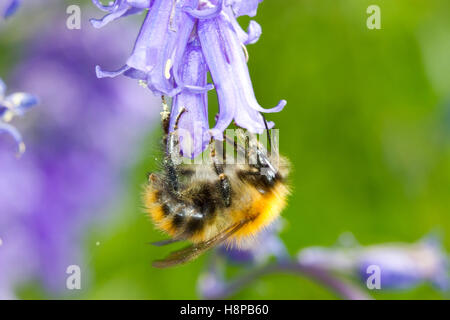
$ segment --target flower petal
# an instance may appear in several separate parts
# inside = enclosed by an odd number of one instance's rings
[[[263,0],[233,0],[228,3],[230,4],[231,2],[231,5],[236,16],[237,17],[245,15],[252,17],[256,16],[258,6]]]
[[[129,9],[129,7],[127,6],[106,15],[102,18],[100,19],[91,19],[90,21],[92,25],[96,28],[101,28],[103,27],[110,22],[118,19],[125,15],[126,13]]]
[[[22,0],[12,0],[5,10],[3,15],[5,19],[10,17],[11,16],[16,12],[20,5],[21,1]]]
[[[180,138],[181,152],[183,156],[193,158],[205,150],[210,141],[207,104],[207,95],[205,92],[201,93],[195,93],[185,90],[174,97],[170,123],[170,132],[174,132],[176,120],[184,108],[185,111],[180,115],[178,126],[178,134]],[[207,67],[200,47],[198,41],[193,41],[187,47],[182,62],[183,67],[180,71],[180,77],[183,82],[189,85],[200,87],[205,87],[207,79]]]
[[[18,92],[20,93],[15,93],[8,96],[6,98],[3,102],[3,105],[10,108],[15,114],[20,116],[22,115],[29,109],[37,104],[38,104],[38,98],[33,95],[26,93]]]
[[[104,71],[101,67],[97,65],[95,68],[97,78],[113,78],[123,74],[124,73],[129,70],[130,70],[130,66],[126,65],[115,71]]]
[[[245,44],[252,44],[256,43],[259,39],[262,33],[262,29],[260,25],[255,21],[251,20],[249,24],[249,26],[247,30],[248,35],[248,39],[243,43]]]
[[[114,72],[106,72],[97,67],[96,72],[99,77],[114,77],[121,74],[134,78],[146,81],[148,88],[152,90],[155,94],[161,94],[170,96],[174,96],[182,90],[181,86],[175,81],[174,74],[179,67],[179,62],[183,55],[184,50],[194,27],[195,20],[181,9],[185,5],[192,5],[199,2],[196,0],[174,1],[161,0],[155,0],[151,2],[150,9],[145,19],[135,43],[133,51],[125,66]],[[206,91],[212,87],[210,86],[203,88],[193,86],[189,88],[195,91]],[[142,5],[149,4],[141,1],[136,2],[142,2]],[[122,14],[121,10],[118,14]]]
[[[226,13],[226,17],[236,33],[241,43],[246,44],[252,44],[256,43],[259,39],[262,33],[262,29],[260,25],[255,21],[251,20],[248,28],[246,33],[237,21],[231,9],[227,8],[223,11]]]
[[[120,7],[116,10],[104,16],[103,18],[99,19],[90,19],[91,24],[96,28],[101,28],[108,24],[109,23],[123,17],[140,13],[145,9],[132,7],[130,6],[125,5],[121,7]]]
[[[2,100],[6,92],[7,87],[3,80],[0,77],[0,100]]]
[[[6,133],[13,137],[16,143],[17,147],[17,151],[18,155],[21,155],[25,150],[25,145],[24,145],[22,137],[19,131],[14,127],[12,125],[1,122],[0,123],[0,133]]]
[[[254,133],[262,133],[265,129],[265,124],[262,115],[258,112],[277,112],[283,109],[286,103],[283,99],[275,108],[269,109],[265,109],[260,106],[255,97],[246,62],[245,55],[242,49],[240,40],[230,23],[227,20],[225,15],[221,15],[214,19],[200,20],[198,24],[198,35],[203,48],[203,52],[216,88],[219,101],[219,115],[215,127],[211,132],[215,139],[222,140],[222,133],[234,119],[238,126],[245,128]]]
[[[142,9],[150,8],[154,0],[116,0],[112,2],[108,5],[103,5],[101,1],[99,0],[92,0],[93,4],[98,8],[101,10],[105,12],[112,12],[124,5],[127,5],[131,7]]]
[[[151,7],[154,1],[155,0],[128,0],[127,3],[131,6],[133,7],[142,9],[149,8]]]

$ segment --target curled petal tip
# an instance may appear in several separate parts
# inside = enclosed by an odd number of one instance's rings
[[[98,19],[91,19],[90,21],[92,25],[96,28],[101,28],[108,24],[109,23],[122,17],[127,15],[139,13],[142,9],[135,10],[137,9],[134,9],[129,6],[119,6],[119,7],[103,17],[104,18]]]
[[[116,71],[106,71],[102,70],[100,66],[97,65],[95,68],[97,78],[112,78],[117,77],[117,76],[122,74],[130,69],[130,67],[126,65]]]
[[[249,25],[249,26],[247,30],[248,38],[245,43],[246,44],[252,44],[256,43],[259,39],[262,33],[262,29],[261,27],[256,21],[252,20]]]
[[[15,140],[17,147],[17,156],[19,157],[24,153],[25,149],[25,145],[23,141],[22,137],[19,131],[14,127],[12,125],[0,122],[0,135],[3,131],[4,132],[8,134]]]
[[[282,109],[287,105],[287,101],[283,99],[281,101],[280,99],[279,106],[281,106],[281,110]]]
[[[100,66],[98,65],[96,65],[95,68],[96,77],[98,78],[102,78],[102,71]]]
[[[281,100],[278,104],[278,105],[272,108],[268,109],[263,108],[259,106],[257,106],[251,105],[251,107],[257,111],[265,113],[275,113],[279,112],[283,110],[287,103],[287,101],[285,100]]]
[[[102,20],[91,18],[93,19],[89,19],[89,21],[93,27],[98,29],[102,27],[103,26],[102,24]]]
[[[39,99],[35,96],[28,93],[18,92],[13,94],[12,94],[6,98],[6,101],[13,111],[14,116],[15,115],[23,115],[27,110],[36,105],[39,103]]]

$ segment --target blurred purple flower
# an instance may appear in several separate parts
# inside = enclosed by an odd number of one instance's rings
[[[446,291],[450,290],[450,271],[447,257],[439,243],[427,240],[409,245],[404,244],[396,245],[382,245],[369,248],[361,255],[358,268],[359,274],[362,279],[366,280],[368,276],[367,271],[369,266],[374,265],[379,267],[381,272],[381,287],[388,289],[408,289],[416,286],[424,282],[430,282],[441,290]]]
[[[19,7],[21,3],[21,0],[6,0],[7,2],[7,4],[3,12],[3,17],[6,18],[10,17],[11,16],[16,12]]]
[[[247,264],[260,265],[266,263],[271,257],[275,257],[278,260],[284,260],[290,258],[287,250],[283,242],[278,235],[282,228],[282,221],[278,220],[270,225],[267,229],[262,231],[251,243],[241,248],[228,248],[225,246],[221,246],[218,250],[219,254],[227,259],[229,262],[237,264]]]
[[[269,113],[282,111],[287,101],[282,100],[275,108],[265,109],[260,106],[255,97],[247,65],[248,56],[245,45],[255,43],[261,35],[261,28],[255,21],[251,21],[247,33],[241,28],[236,18],[243,15],[255,16],[260,0],[186,0],[170,1],[164,0],[142,1],[116,1],[109,6],[104,6],[93,0],[97,6],[108,13],[102,20],[92,20],[93,26],[100,27],[120,17],[148,9],[148,13],[145,19],[131,55],[125,66],[114,72],[103,71],[100,67],[96,68],[98,77],[115,77],[121,74],[140,80],[156,94],[174,97],[174,111],[180,111],[180,106],[187,110],[180,116],[181,129],[188,133],[182,135],[185,141],[181,148],[182,155],[193,158],[205,149],[211,136],[218,140],[223,140],[223,131],[234,121],[237,125],[254,133],[261,133],[267,128],[261,112]],[[215,127],[208,131],[206,91],[212,89],[212,85],[206,84],[206,75],[209,70],[217,91],[219,103],[219,111]],[[203,53],[202,57],[191,50],[192,43]],[[172,112],[172,125],[180,112]],[[267,126],[271,128],[275,125],[270,121]]]
[[[0,244],[0,299],[14,297],[14,287],[32,278],[41,279],[48,289],[59,291],[65,290],[66,268],[70,265],[84,266],[81,248],[83,233],[87,223],[99,219],[102,213],[114,208],[123,183],[121,179],[122,174],[136,159],[140,139],[151,127],[151,121],[157,113],[151,109],[154,100],[149,93],[126,78],[116,81],[98,81],[91,69],[101,56],[107,64],[127,54],[119,46],[130,36],[122,25],[105,31],[107,45],[98,45],[96,32],[86,28],[76,32],[60,27],[65,21],[61,19],[47,19],[47,28],[40,28],[37,40],[24,51],[32,53],[15,69],[16,81],[22,88],[31,89],[40,97],[42,109],[26,118],[29,123],[21,129],[29,138],[28,151],[20,161],[12,161],[5,152],[0,152]],[[0,149],[5,148],[4,141],[0,141]]]
[[[41,9],[45,6],[48,7],[52,6],[53,7],[57,6],[61,4],[61,0],[30,0],[26,1],[20,0],[0,0],[0,20],[2,18],[7,19],[18,14],[19,9],[25,12],[32,12],[37,9]],[[27,20],[28,28],[29,28],[31,20]],[[63,11],[66,7],[60,7]],[[27,28],[20,28],[24,30]]]
[[[6,85],[0,77],[0,133],[5,132],[11,135],[14,139],[17,145],[18,155],[21,155],[25,150],[25,145],[23,142],[22,137],[18,130],[14,127],[7,123],[17,116],[22,116],[25,112],[38,103],[38,99],[34,96],[30,94],[20,92],[5,96],[6,90]]]
[[[378,266],[380,271],[381,289],[409,289],[427,281],[432,283],[442,290],[450,290],[450,279],[448,259],[439,242],[434,239],[427,238],[416,243],[410,244],[401,243],[397,244],[384,244],[365,247],[361,246],[356,246],[337,248],[329,248],[315,247],[307,248],[301,251],[298,256],[298,260],[305,265],[312,266],[317,266],[332,271],[353,276],[358,276],[364,285],[369,277],[372,273],[368,271],[368,266]]]
[[[281,229],[277,228],[260,235],[260,239],[245,250],[219,248],[212,257],[204,272],[199,277],[197,288],[200,296],[207,299],[222,299],[228,297],[247,285],[252,281],[264,275],[276,272],[283,272],[294,273],[311,278],[346,299],[372,299],[362,289],[366,287],[366,283],[373,272],[368,266],[377,266],[380,271],[380,279],[381,289],[409,289],[425,282],[430,282],[443,291],[450,290],[449,260],[440,243],[435,237],[429,237],[412,244],[384,244],[364,247],[359,245],[354,241],[333,248],[317,247],[312,247],[301,250],[295,260],[290,257],[276,232]],[[245,265],[247,270],[242,274],[229,279],[225,277],[226,267],[229,263]],[[357,277],[361,282],[362,286],[353,286],[346,277],[352,278]],[[270,257],[275,257],[274,262],[268,262]]]
[[[217,256],[214,256],[212,260],[207,267],[199,276],[197,283],[197,291],[199,296],[203,299],[213,299],[218,297],[222,297],[227,289],[228,282],[225,278],[224,271],[225,265],[224,261],[219,260]]]
[[[282,221],[279,220],[270,226],[270,228],[263,231],[252,241],[245,244],[240,248],[235,247],[231,248],[223,245],[216,249],[212,258],[205,271],[200,276],[198,281],[197,288],[200,296],[207,299],[221,297],[229,290],[228,286],[232,279],[225,279],[225,267],[229,264],[245,266],[248,268],[254,268],[266,264],[272,256],[279,262],[288,261],[290,257],[282,241],[278,235],[282,228]]]
[[[291,258],[278,234],[282,227],[282,221],[278,221],[272,228],[261,233],[255,241],[246,245],[245,249],[228,249],[221,247],[216,250],[209,263],[206,269],[200,276],[198,280],[197,287],[198,292],[201,297],[207,299],[223,299],[232,295],[242,288],[248,285],[256,279],[270,273],[294,273],[299,275],[316,281],[345,299],[359,300],[372,299],[358,287],[341,280],[325,270],[320,266],[312,266],[304,265],[301,261],[297,261]],[[226,272],[226,268],[229,263],[234,264],[239,264],[245,267],[245,271],[238,275],[228,279],[225,276]],[[272,256],[274,261],[268,262]]]

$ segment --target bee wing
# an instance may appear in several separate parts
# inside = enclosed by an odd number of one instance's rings
[[[169,245],[183,240],[181,239],[165,239],[167,240],[162,240],[150,243],[151,245],[159,247]]]
[[[218,245],[226,240],[236,232],[242,228],[249,220],[245,220],[235,224],[228,228],[223,231],[214,237],[206,241],[195,244],[189,246],[174,252],[170,253],[166,258],[162,260],[158,260],[154,261],[152,265],[157,268],[164,268],[186,263],[196,258],[202,254],[209,249]]]

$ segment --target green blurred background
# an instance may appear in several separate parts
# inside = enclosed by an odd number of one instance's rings
[[[280,150],[292,163],[291,185],[293,189],[288,208],[282,213],[287,223],[281,235],[292,255],[307,246],[332,246],[343,232],[351,231],[362,244],[389,242],[414,242],[435,229],[442,231],[445,248],[450,248],[450,2],[446,0],[264,0],[255,19],[264,29],[259,43],[248,47],[250,55],[249,66],[256,94],[263,107],[273,106],[280,99],[286,99],[288,104],[284,111],[270,116],[280,130]],[[145,154],[124,182],[129,186],[113,222],[95,225],[87,233],[85,244],[87,259],[91,268],[90,281],[74,298],[101,299],[197,299],[196,283],[208,257],[202,257],[188,265],[172,269],[159,270],[151,267],[151,261],[164,255],[168,250],[147,245],[162,237],[144,214],[140,202],[140,194],[148,171],[154,170],[161,132],[157,126],[143,147]],[[311,281],[297,276],[278,274],[259,279],[233,297],[241,299],[335,299],[335,295]],[[412,291],[377,291],[374,296],[381,299],[444,298],[443,294],[424,284]],[[381,30],[369,30],[366,25],[368,5],[377,4],[381,9]],[[22,287],[21,296],[27,298],[48,297],[36,285]],[[210,99],[211,110],[217,109],[217,101]],[[243,17],[240,21],[244,27],[249,19]],[[143,17],[131,17],[137,21]]]

